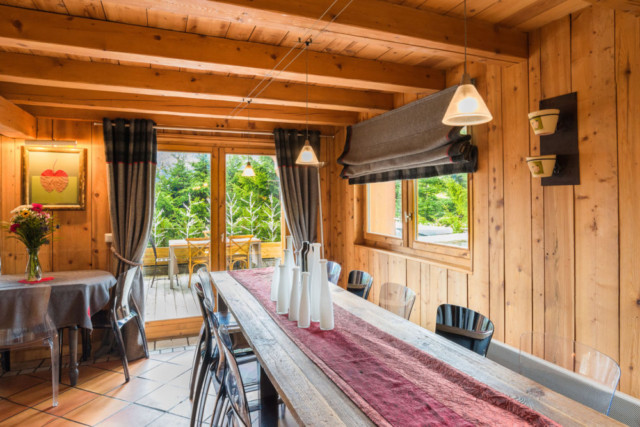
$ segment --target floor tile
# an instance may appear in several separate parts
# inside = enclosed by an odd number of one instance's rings
[[[76,387],[99,394],[104,394],[116,388],[125,383],[125,378],[123,374],[119,372],[107,371],[104,373],[86,381]]]
[[[0,397],[7,397],[17,393],[33,386],[41,383],[45,381],[41,378],[27,376],[21,375],[23,376],[3,376],[0,380]]]
[[[168,361],[173,358],[176,357],[177,352],[164,352],[162,353],[155,353],[151,355],[150,356],[151,359],[158,362],[163,362]]]
[[[17,414],[28,408],[26,406],[20,405],[10,401],[0,398],[0,421],[4,420]]]
[[[46,423],[46,427],[82,427],[85,425],[83,424],[78,423],[62,418],[58,418],[53,421],[47,424]]]
[[[190,419],[178,416],[170,413],[166,413],[148,425],[148,427],[165,427],[169,426],[174,427],[188,427],[190,424]]]
[[[188,398],[188,390],[170,385],[165,385],[150,393],[136,402],[136,403],[158,409],[166,411],[172,408],[184,400]]]
[[[192,350],[188,351],[180,352],[174,357],[170,359],[169,360],[170,363],[174,363],[190,367],[192,366],[193,362],[194,351]]]
[[[149,379],[161,382],[166,383],[186,372],[190,368],[180,365],[165,363],[160,366],[154,368],[139,375],[140,377]]]
[[[143,406],[132,404],[97,425],[103,427],[140,426],[144,426],[150,423],[164,414],[164,412]]]
[[[105,396],[100,396],[86,404],[81,406],[66,414],[65,413],[65,418],[85,424],[94,425],[106,419],[130,404],[124,401]]]
[[[77,384],[81,384],[86,382],[89,380],[105,373],[105,370],[91,366],[79,366],[79,373],[78,380]],[[68,369],[63,369],[63,375],[60,381],[66,384],[70,384],[69,380]]]
[[[37,405],[33,408],[58,416],[61,416],[73,410],[98,397],[98,394],[75,388],[69,388],[58,395],[58,407],[51,407],[52,400],[48,399]]]
[[[176,346],[171,339],[167,339],[169,340],[159,340],[155,342],[155,350],[170,348],[176,347]]]
[[[57,418],[47,413],[31,409],[27,409],[1,422],[0,423],[0,427],[26,427],[24,426],[33,427],[40,427],[56,419]]]
[[[131,379],[129,383],[122,384],[122,385],[107,393],[109,396],[132,402],[140,399],[151,392],[161,387],[163,384],[158,382],[138,377]]]
[[[108,370],[123,372],[122,362],[119,360],[111,360],[107,361],[103,361],[92,364],[93,367]]]
[[[189,388],[189,386],[191,375],[191,369],[189,369],[179,376],[170,381],[169,384],[179,387],[187,389]]]
[[[46,400],[52,401],[52,386],[50,382],[44,382],[38,384],[23,391],[10,396],[10,400],[14,401],[14,402],[28,406],[34,406]],[[58,393],[62,392],[69,387],[59,383]]]

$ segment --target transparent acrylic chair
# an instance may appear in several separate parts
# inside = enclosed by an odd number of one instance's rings
[[[58,331],[48,315],[48,310],[51,287],[46,285],[31,285],[27,287],[8,288],[0,290],[0,350],[6,350],[44,345],[49,347],[51,351],[52,395],[52,406],[57,406],[60,361],[59,356],[59,348]]]
[[[373,283],[373,277],[368,273],[363,271],[357,270],[352,270],[349,274],[347,284],[347,290],[352,293],[365,299],[368,299],[368,296]]]
[[[479,313],[468,308],[450,304],[442,304],[437,308],[436,325],[435,333],[441,336],[481,355],[485,357],[494,331],[494,326],[490,319]]]
[[[621,371],[619,365],[610,357],[586,345],[570,339],[549,334],[534,332],[528,332],[521,335],[520,342],[519,369],[521,374],[555,391],[607,415],[620,378]]]
[[[379,306],[393,313],[406,319],[409,319],[416,297],[415,292],[408,287],[394,283],[386,283],[381,286],[379,297]]]
[[[337,285],[340,277],[341,271],[341,265],[336,262],[330,261],[328,261],[326,265],[327,265],[328,279],[329,282],[335,285]]]

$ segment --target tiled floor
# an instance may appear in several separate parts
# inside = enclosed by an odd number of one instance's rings
[[[59,394],[59,406],[51,408],[51,393],[50,372],[47,367],[41,367],[22,369],[18,375],[6,374],[0,377],[0,426],[70,426],[89,425],[112,426],[188,426],[191,406],[188,396],[189,377],[194,346],[154,350],[149,358],[130,363],[131,381],[125,385],[121,362],[117,359],[81,366],[77,387],[68,386],[68,373],[63,371]]]

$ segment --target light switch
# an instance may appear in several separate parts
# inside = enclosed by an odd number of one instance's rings
[[[112,243],[113,241],[113,237],[112,233],[105,233],[104,239],[105,237],[105,243]]]

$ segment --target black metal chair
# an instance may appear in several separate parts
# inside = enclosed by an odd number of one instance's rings
[[[151,244],[154,256],[154,266],[152,282],[151,281],[150,287],[153,287],[157,274],[158,266],[159,268],[159,263],[167,262],[167,276],[169,279],[169,262],[171,262],[170,257],[158,257],[157,253],[157,249],[154,237],[150,235],[150,244]]]
[[[111,292],[111,298],[108,310],[103,310],[97,313],[91,318],[94,329],[112,329],[121,358],[126,382],[130,379],[127,356],[121,329],[131,320],[135,320],[137,326],[142,339],[145,358],[149,357],[147,341],[140,310],[135,300],[131,296],[134,282],[140,269],[139,267],[133,267],[121,274],[118,278],[117,284]]]
[[[337,285],[340,277],[341,271],[341,265],[336,262],[331,261],[327,261],[327,264],[328,281],[334,284],[335,285]]]
[[[349,274],[347,284],[347,290],[352,293],[365,299],[367,299],[373,283],[373,277],[368,273],[363,271],[357,270],[352,270]]]
[[[440,335],[485,357],[494,331],[494,326],[489,318],[468,308],[450,304],[442,304],[437,308],[436,329],[436,334]]]
[[[383,308],[393,313],[406,319],[409,319],[416,297],[415,292],[408,287],[394,283],[386,283],[381,286],[379,297],[379,305]]]

